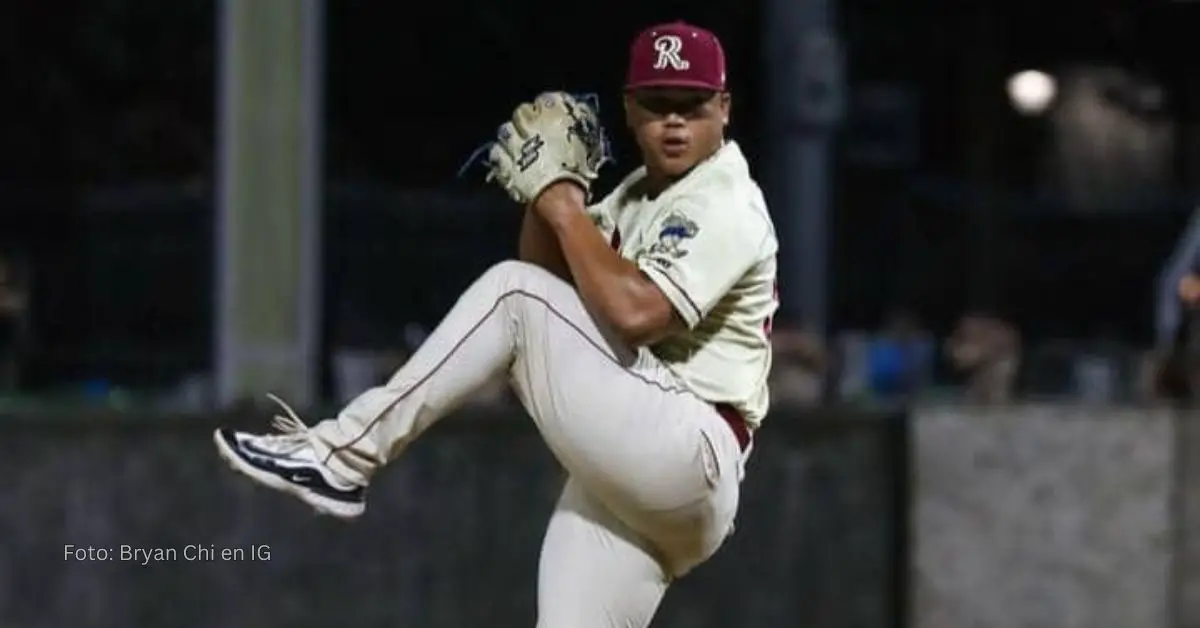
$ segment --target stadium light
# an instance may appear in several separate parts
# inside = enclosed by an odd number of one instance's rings
[[[1012,75],[1007,82],[1007,90],[1010,101],[1015,110],[1024,115],[1038,115],[1044,112],[1053,101],[1057,93],[1057,86],[1054,77],[1045,72],[1037,70],[1025,70]]]

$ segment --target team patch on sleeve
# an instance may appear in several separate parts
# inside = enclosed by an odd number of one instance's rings
[[[671,213],[663,221],[656,241],[645,251],[650,255],[664,256],[676,259],[684,258],[688,253],[686,243],[696,237],[700,230],[696,223],[679,213]]]
[[[661,219],[645,232],[646,243],[635,257],[636,263],[659,288],[675,308],[690,329],[704,319],[737,282],[758,261],[759,249],[746,243],[758,238],[753,224],[731,219],[728,215],[712,210],[712,202],[668,208]]]

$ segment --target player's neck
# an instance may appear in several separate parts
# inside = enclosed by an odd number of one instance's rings
[[[679,180],[685,177],[692,169],[680,174],[670,175],[664,173],[658,172],[647,166],[647,173],[638,186],[642,192],[647,198],[651,199],[655,198],[664,192],[672,185]]]
[[[664,173],[647,164],[646,175],[639,184],[640,189],[647,197],[652,199],[661,194],[678,181],[686,177],[698,167],[713,158],[725,144],[724,139],[714,148],[708,152],[706,156],[697,161],[692,167],[682,173],[672,174]]]

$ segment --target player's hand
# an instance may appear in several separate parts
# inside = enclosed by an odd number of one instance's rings
[[[497,139],[489,153],[490,170],[486,180],[496,182],[507,191],[512,198],[523,205],[531,205],[546,188],[559,181],[569,180],[581,186],[587,195],[601,167],[608,159],[602,130],[594,111],[568,94],[561,92],[548,92],[540,95],[532,102],[522,104],[516,108],[511,120],[500,127]]]
[[[1200,277],[1194,274],[1188,273],[1180,282],[1178,289],[1178,293],[1179,297],[1186,305],[1193,306],[1200,304]]]

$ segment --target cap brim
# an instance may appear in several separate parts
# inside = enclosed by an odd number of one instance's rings
[[[698,89],[716,92],[724,91],[724,87],[715,85],[704,81],[700,81],[692,79],[657,79],[653,80],[627,84],[624,89],[627,91],[650,88],[683,88]]]

